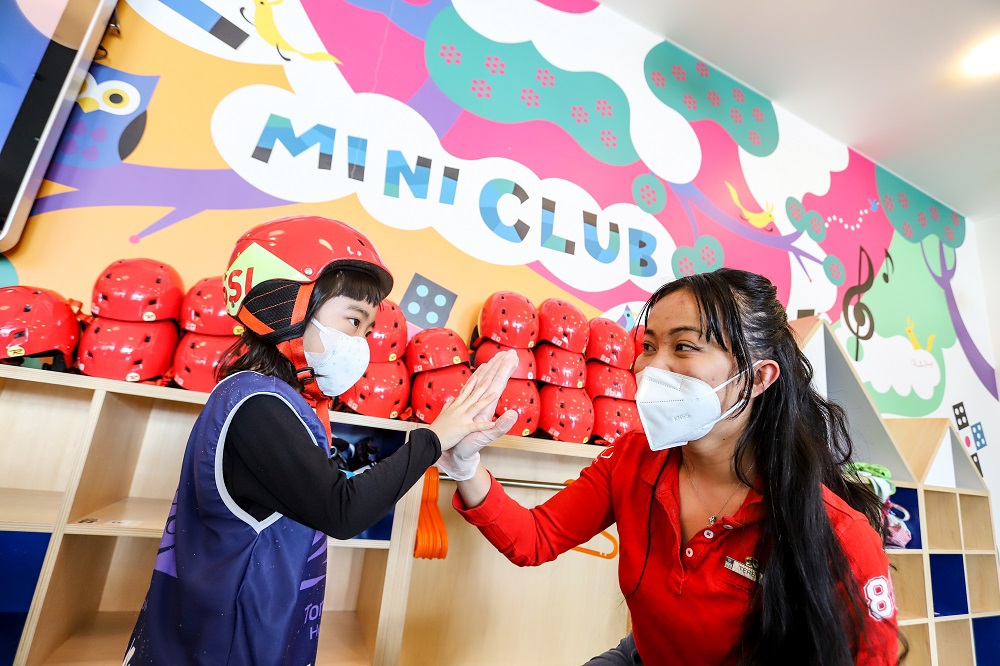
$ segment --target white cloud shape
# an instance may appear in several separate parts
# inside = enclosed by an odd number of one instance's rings
[[[912,393],[925,400],[930,399],[941,380],[941,372],[937,361],[932,354],[923,349],[914,349],[908,339],[902,336],[884,338],[875,333],[872,338],[862,343],[863,356],[854,366],[863,380],[871,383],[873,389],[879,393],[885,393],[892,389],[901,396],[905,397]],[[847,341],[853,336],[846,326],[839,326],[834,333],[843,346],[847,349]]]

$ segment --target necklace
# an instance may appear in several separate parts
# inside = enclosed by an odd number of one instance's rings
[[[708,525],[711,526],[715,524],[726,507],[733,498],[743,484],[738,480],[734,489],[720,509],[709,517]],[[687,471],[688,481],[699,500],[706,509],[711,510],[709,506],[694,483],[693,478],[689,470],[682,460],[681,466]]]

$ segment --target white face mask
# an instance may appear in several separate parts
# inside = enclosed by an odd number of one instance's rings
[[[706,436],[718,422],[732,414],[743,402],[739,401],[723,414],[717,392],[735,380],[740,375],[735,375],[715,388],[701,380],[658,368],[648,367],[637,374],[638,384],[636,395],[636,404],[649,446],[654,451],[683,445]]]
[[[325,326],[314,319],[310,323],[319,329],[324,351],[320,353],[305,351],[306,362],[314,369],[316,382],[321,392],[328,397],[337,397],[355,384],[362,376],[368,367],[370,356],[370,349],[364,337],[350,336],[336,329]]]

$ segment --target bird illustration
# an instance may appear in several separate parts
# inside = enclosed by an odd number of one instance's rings
[[[932,351],[932,347],[935,336],[935,334],[931,334],[928,338],[926,347],[922,347],[915,335],[915,324],[910,317],[907,317],[907,322],[906,333],[914,350],[919,350],[924,349],[928,352]]]
[[[328,53],[322,51],[310,53],[304,53],[291,46],[283,37],[277,27],[274,16],[273,7],[284,2],[284,0],[255,0],[255,10],[253,22],[246,18],[243,7],[239,8],[241,15],[254,26],[259,36],[266,42],[276,48],[280,57],[286,61],[292,61],[283,53],[296,53],[308,59],[317,61],[330,60],[337,64],[342,64],[340,60]]]
[[[773,210],[773,204],[768,203],[765,211],[754,213],[744,208],[740,201],[736,189],[729,182],[724,181],[732,199],[741,212],[741,218],[745,220],[755,227],[762,229],[766,227],[774,221]]]
[[[617,320],[617,322],[624,327],[626,331],[630,331],[635,326],[635,314],[631,309],[629,305],[625,305],[623,313]]]
[[[877,211],[879,207],[879,199],[868,199],[869,209],[873,212]]]
[[[132,74],[94,63],[88,72],[54,155],[55,161],[79,167],[102,168],[116,164],[127,158],[136,148],[145,130],[147,118],[147,107],[160,77]]]

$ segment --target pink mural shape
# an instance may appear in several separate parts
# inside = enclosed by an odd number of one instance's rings
[[[598,0],[537,0],[542,4],[563,12],[580,14],[590,12],[599,6]]]

